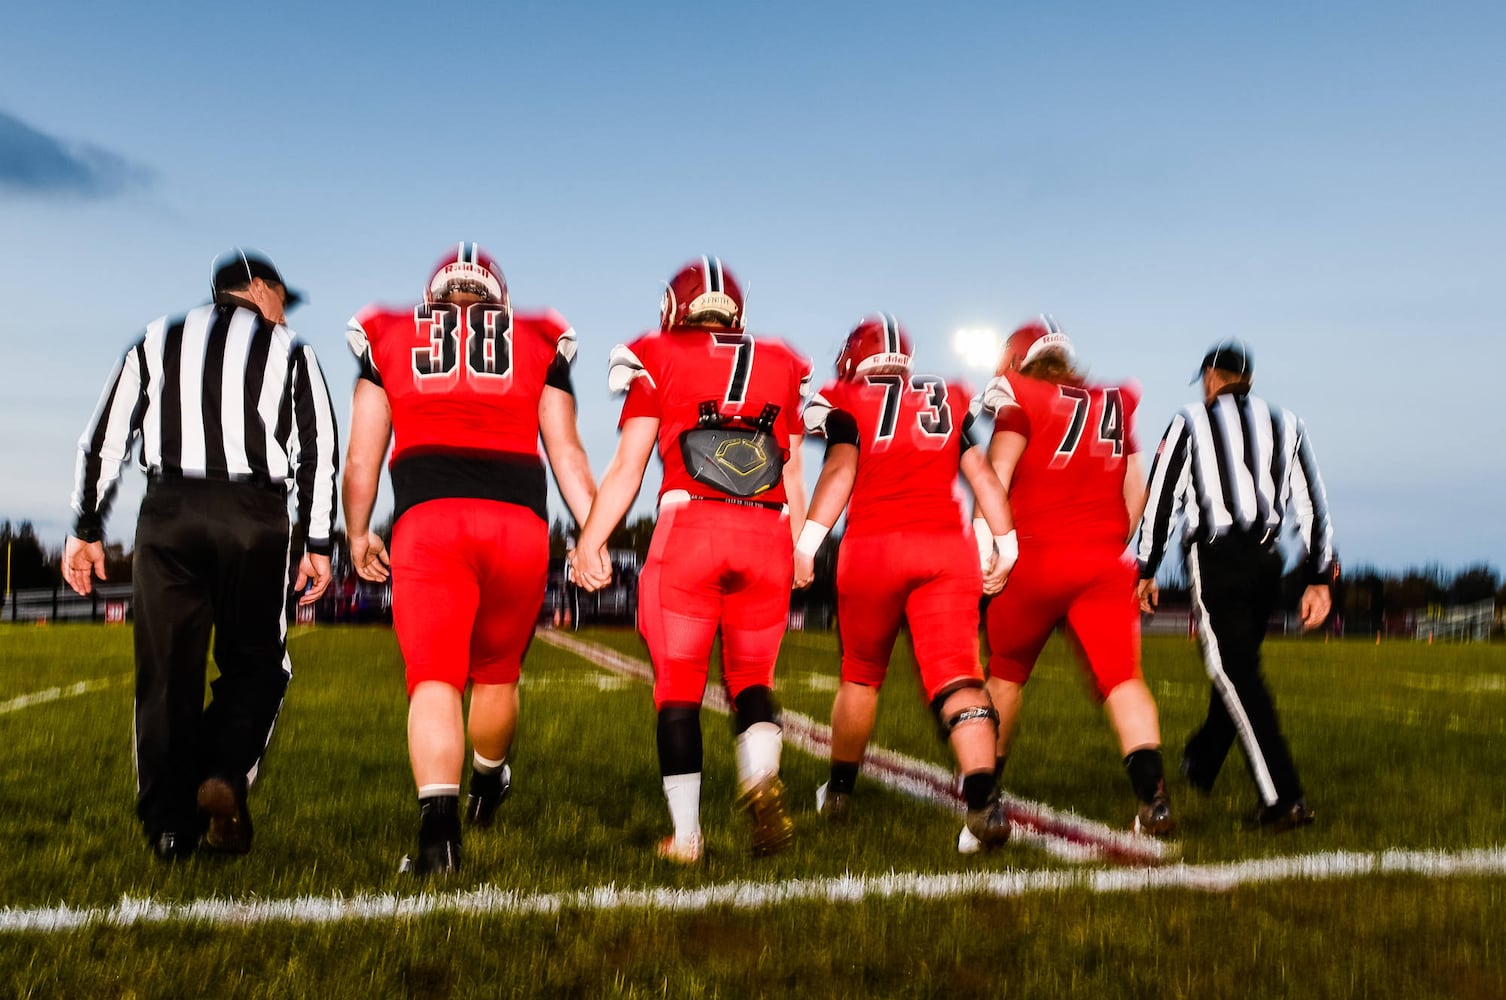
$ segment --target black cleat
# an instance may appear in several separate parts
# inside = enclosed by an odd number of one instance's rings
[[[422,878],[435,875],[447,875],[456,872],[460,865],[461,845],[459,840],[445,839],[421,846],[417,854],[403,857],[399,872]]]
[[[197,837],[173,831],[165,831],[151,838],[151,848],[155,857],[162,862],[171,863],[185,859],[192,855],[197,845]]]
[[[251,850],[253,830],[243,788],[223,777],[211,776],[199,786],[197,794],[197,807],[207,822],[204,837],[206,847],[222,853],[245,854]]]
[[[1169,801],[1163,790],[1149,803],[1141,803],[1133,827],[1134,833],[1158,837],[1169,836],[1176,829],[1176,821],[1173,815]]]
[[[468,823],[478,827],[488,827],[493,823],[495,815],[503,801],[509,796],[511,784],[511,766],[504,763],[499,770],[488,774],[472,773],[465,811],[465,818]]]
[[[1315,812],[1307,807],[1304,799],[1300,797],[1292,802],[1259,807],[1250,821],[1251,826],[1267,833],[1280,833],[1311,824],[1315,818]]]

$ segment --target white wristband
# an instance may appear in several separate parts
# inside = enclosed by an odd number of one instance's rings
[[[973,519],[973,525],[981,564],[985,571],[994,551],[994,540],[986,519],[981,517]]]
[[[797,553],[813,558],[829,532],[830,527],[807,519],[795,547]]]
[[[1015,530],[1011,529],[1007,534],[993,538],[994,546],[998,554],[999,565],[1006,569],[1012,569],[1018,558],[1018,542]]]

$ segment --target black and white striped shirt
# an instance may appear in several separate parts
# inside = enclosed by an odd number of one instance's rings
[[[1152,467],[1136,553],[1142,579],[1152,578],[1164,555],[1176,514],[1184,511],[1183,544],[1188,545],[1236,534],[1255,537],[1273,545],[1281,535],[1284,519],[1290,514],[1306,551],[1306,575],[1309,583],[1329,583],[1334,560],[1327,496],[1302,420],[1288,410],[1273,406],[1247,391],[1224,391],[1207,404],[1188,404],[1174,416],[1158,448]]]
[[[307,551],[328,554],[336,506],[337,434],[329,393],[313,350],[284,326],[267,321],[253,309],[231,305],[206,305],[179,317],[161,317],[150,324],[117,365],[80,440],[72,502],[76,537],[88,541],[99,540],[123,462],[139,438],[139,465],[150,476],[199,478],[252,483],[283,490],[296,486],[298,524],[304,528]]]

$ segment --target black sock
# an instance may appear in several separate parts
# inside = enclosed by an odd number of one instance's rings
[[[421,844],[428,844],[446,840],[460,842],[459,800],[457,795],[430,796],[419,799],[420,821],[419,839]]]
[[[996,756],[994,771],[994,777],[997,782],[1002,782],[1002,776],[1007,760],[1007,755]]]
[[[830,767],[828,792],[852,794],[860,768],[860,762],[841,762],[833,760]]]
[[[1162,788],[1164,781],[1163,761],[1160,747],[1144,748],[1131,752],[1123,761],[1136,796],[1141,802],[1150,803]]]
[[[994,797],[996,788],[996,782],[994,774],[990,770],[964,775],[962,789],[969,810],[977,810],[986,807]]]

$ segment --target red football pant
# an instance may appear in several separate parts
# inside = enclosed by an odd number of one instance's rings
[[[970,679],[983,680],[978,651],[978,608],[983,584],[976,546],[969,532],[953,531],[941,533],[903,532],[843,537],[837,563],[838,626],[842,645],[841,681],[877,687],[883,683],[900,625],[907,620],[921,680],[929,701],[948,686]]]
[[[793,567],[793,543],[787,516],[777,510],[707,501],[690,501],[661,508],[640,580],[638,621],[655,669],[654,698],[656,709],[668,702],[701,703],[707,681],[713,641],[720,627],[724,683],[733,699],[749,686],[772,686],[775,663],[787,623]]]
[[[1117,685],[1140,676],[1140,619],[1135,587],[1138,577],[1137,566],[1122,549],[1096,549],[1034,548],[1022,544],[1019,559],[1003,591],[992,599],[987,615],[987,632],[991,650],[989,675],[1022,685],[1028,680],[1047,638],[1058,624],[1065,623],[1070,638],[1075,637],[1080,659],[1092,676],[1100,699],[1107,696]]]
[[[468,680],[484,684],[515,683],[543,601],[548,561],[548,527],[535,513],[521,506],[492,500],[452,498],[424,502],[405,512],[395,527],[391,553],[394,627],[405,662],[409,695],[420,681],[438,680],[463,690]]]

